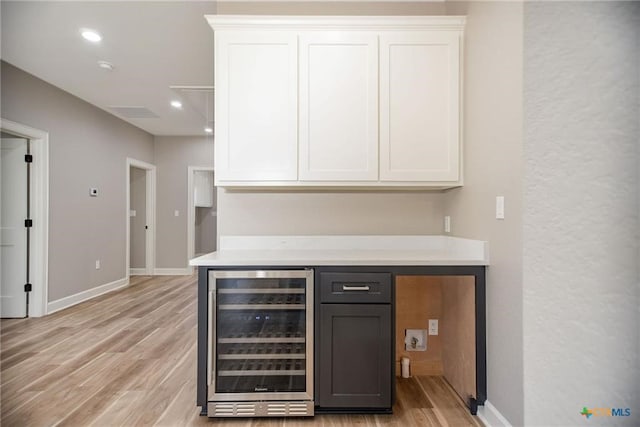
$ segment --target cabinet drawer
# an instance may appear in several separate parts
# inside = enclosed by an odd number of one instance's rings
[[[320,275],[320,303],[391,303],[391,274],[387,273],[344,273],[322,272]]]

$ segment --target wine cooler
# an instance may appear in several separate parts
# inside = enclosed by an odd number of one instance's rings
[[[209,277],[208,399],[207,412],[210,417],[310,416],[314,413],[313,384],[313,270],[254,270],[250,271],[210,271]]]

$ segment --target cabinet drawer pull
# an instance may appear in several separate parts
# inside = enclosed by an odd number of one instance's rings
[[[343,291],[368,291],[370,290],[370,286],[353,286],[343,285],[342,287]]]

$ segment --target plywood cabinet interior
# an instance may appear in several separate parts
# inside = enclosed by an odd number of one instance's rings
[[[216,37],[215,113],[216,185],[228,187],[413,188],[447,188],[462,185],[460,122],[460,60],[464,17],[450,16],[423,17],[273,16],[217,16],[207,17]]]
[[[400,359],[404,356],[411,358],[411,375],[443,375],[463,401],[467,402],[470,396],[477,397],[476,342],[476,325],[475,316],[476,308],[474,276],[396,276],[396,353],[396,374],[400,375]],[[429,319],[439,319],[439,335],[427,335],[427,351],[405,351],[404,338],[406,329],[427,329]]]

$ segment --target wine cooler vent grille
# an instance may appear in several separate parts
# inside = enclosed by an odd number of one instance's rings
[[[208,417],[265,417],[304,416],[314,416],[314,407],[313,402],[275,402],[271,403],[267,402],[225,402],[223,403],[209,402],[208,407]]]

